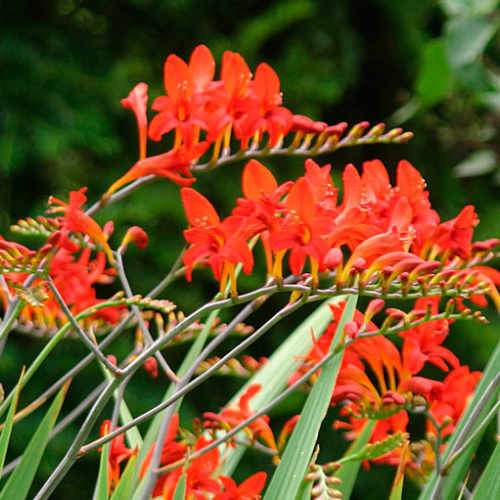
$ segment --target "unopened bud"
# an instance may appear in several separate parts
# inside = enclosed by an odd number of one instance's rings
[[[106,358],[113,366],[117,366],[117,359],[115,355],[109,354],[111,355],[107,355]]]
[[[369,303],[365,311],[364,318],[364,323],[366,324],[371,321],[372,318],[378,313],[383,310],[383,309],[385,305],[385,301],[381,299],[374,299],[369,302]]]
[[[355,321],[351,321],[347,323],[346,324],[344,328],[344,329],[346,336],[352,339],[354,339],[358,336],[359,330],[359,326]]]
[[[152,356],[149,356],[145,361],[143,366],[146,372],[155,380],[158,376],[158,364],[156,359]]]
[[[406,401],[404,397],[401,395],[393,391],[386,391],[383,396],[383,403],[388,404],[404,405]]]
[[[359,257],[353,262],[352,267],[353,271],[357,273],[364,271],[367,267],[367,263],[365,259],[361,257]]]
[[[329,269],[335,269],[338,265],[342,263],[343,259],[343,255],[341,250],[338,248],[332,248],[332,249],[328,251],[324,259],[324,265]]]
[[[138,226],[131,226],[127,231],[121,243],[120,248],[125,249],[130,243],[134,243],[140,250],[144,249],[148,244],[148,236],[146,232],[142,228]]]

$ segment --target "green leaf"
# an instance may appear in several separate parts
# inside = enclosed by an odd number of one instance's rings
[[[476,449],[479,444],[482,434],[480,432],[473,442],[461,455],[450,468],[446,476],[438,476],[435,472],[427,483],[419,498],[421,500],[430,500],[436,488],[436,483],[440,483],[439,487],[441,490],[443,499],[455,499],[458,490],[470,465]],[[472,398],[469,403],[449,441],[442,458],[442,463],[446,463],[453,452],[458,438],[465,426],[470,424],[469,420],[473,414],[483,394],[492,381],[497,378],[498,370],[498,366],[500,366],[500,343],[497,343],[496,348],[490,358]],[[496,400],[498,391],[495,391],[481,410],[477,416],[476,422],[482,421],[488,413]]]
[[[3,425],[2,432],[0,436],[0,476],[2,472],[7,452],[13,425],[14,418],[17,406],[22,385],[22,381],[24,374],[24,367],[19,379],[14,392],[14,395],[11,402],[7,416]]]
[[[498,0],[441,0],[441,4],[448,15],[452,16],[457,15],[480,14],[488,14],[494,11],[498,6]]]
[[[452,78],[450,67],[446,53],[444,41],[440,38],[436,38],[428,41],[422,48],[420,67],[415,85],[415,89],[419,102],[425,106],[431,106],[437,103],[448,94],[451,88]]]
[[[303,480],[300,486],[295,500],[310,500],[311,498],[311,493],[313,486],[313,481],[309,481]]]
[[[306,354],[312,346],[312,331],[317,336],[321,335],[332,319],[330,305],[346,299],[342,297],[336,297],[323,303],[291,333],[265,364],[233,397],[226,406],[235,405],[243,393],[247,390],[250,385],[257,384],[261,385],[261,390],[250,400],[250,406],[255,412],[276,397],[287,385],[289,378],[302,364],[300,357]],[[224,474],[231,476],[247,448],[241,445],[227,450],[227,457],[224,467]]]
[[[398,467],[391,489],[389,500],[400,500],[402,499],[404,479],[405,477],[405,467],[406,465],[404,460],[401,460]]]
[[[284,498],[295,498],[305,475],[314,449],[322,422],[326,415],[343,356],[343,350],[330,359],[324,366],[307,399],[298,422],[287,445],[281,461],[274,474],[263,500],[280,500]],[[345,324],[353,319],[358,297],[352,294],[347,300],[346,305],[330,347],[330,352],[334,351],[339,344]]]
[[[137,458],[136,456],[132,456],[129,460],[113,493],[110,500],[129,500],[132,496],[134,486],[135,474],[135,469]]]
[[[496,156],[493,150],[489,149],[485,149],[476,151],[470,155],[464,160],[454,167],[454,172],[455,176],[460,178],[467,177],[473,177],[486,174],[494,170],[497,164]]]
[[[239,50],[248,57],[256,53],[259,49],[268,39],[285,30],[291,25],[295,23],[304,22],[315,14],[315,4],[309,0],[284,0],[271,5],[265,10],[263,14],[255,17],[250,20],[241,28],[236,42]]]
[[[141,435],[137,427],[132,427],[125,432],[126,438],[130,447],[138,449],[142,449],[141,448],[143,444],[143,440]],[[130,422],[133,418],[131,413],[126,403],[123,398],[120,402],[120,411],[119,409],[120,420],[122,424],[126,424]],[[113,377],[102,363],[99,363],[101,369],[105,377],[108,381],[112,381]],[[114,398],[120,397],[120,392],[118,388],[114,393]]]
[[[108,463],[110,447],[109,442],[102,447],[100,456],[99,469],[98,474],[97,481],[94,492],[93,500],[107,500],[108,496],[108,487],[109,483],[108,470]]]
[[[184,472],[179,479],[174,494],[173,500],[185,500],[186,490],[186,475]]]
[[[0,494],[0,500],[24,500],[27,496],[46,447],[48,443],[50,433],[56,421],[70,383],[66,383],[59,392],[35,432],[32,438],[25,449],[20,462],[8,479]]]
[[[477,483],[473,493],[473,498],[480,499],[485,499],[492,498],[490,499],[500,498],[500,482],[498,479],[500,475],[500,442],[497,443],[493,453],[490,458],[478,482]]]
[[[393,434],[382,440],[373,443],[367,444],[358,451],[354,453],[346,455],[341,459],[336,463],[346,463],[356,461],[372,460],[388,453],[397,448],[407,441],[408,437],[405,433],[399,432]]]
[[[354,461],[342,465],[334,475],[343,481],[341,484],[337,486],[337,489],[342,492],[345,499],[349,498],[352,492],[359,470],[361,463],[360,461]],[[352,443],[344,455],[346,456],[358,453],[368,442],[371,436],[376,423],[374,420],[368,420],[362,431]]]
[[[194,361],[203,348],[213,325],[220,311],[216,310],[211,312],[206,321],[204,327],[189,350],[180,367],[177,373],[177,377],[182,377],[192,365]],[[148,429],[144,438],[144,442],[139,452],[138,467],[140,467],[146,454],[153,444],[155,438],[158,434],[162,419],[166,409],[155,416]],[[163,397],[162,401],[166,400],[172,395],[175,390],[175,384],[172,382]],[[134,500],[140,497],[146,475],[142,480],[139,484],[135,492]],[[180,398],[175,404],[179,406],[183,398]],[[136,478],[140,471],[136,470]]]
[[[448,58],[452,67],[459,68],[473,62],[481,56],[490,40],[498,27],[496,23],[486,17],[461,17],[455,18],[447,23],[446,32],[446,45]]]

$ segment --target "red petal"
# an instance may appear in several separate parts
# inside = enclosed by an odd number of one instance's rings
[[[244,195],[247,199],[256,200],[260,199],[263,194],[272,194],[278,187],[276,180],[270,171],[266,167],[256,160],[252,160],[247,163],[244,169],[242,177],[242,187]]]
[[[164,82],[166,93],[175,101],[179,100],[183,95],[190,94],[190,74],[188,66],[185,62],[176,55],[172,54],[167,57],[164,66]]]
[[[181,195],[182,201],[187,218],[189,222],[192,226],[216,226],[221,222],[212,204],[202,195],[193,189],[191,188],[183,188],[181,191]]]
[[[245,480],[239,485],[238,489],[238,493],[243,496],[244,495],[248,495],[248,496],[260,494],[264,488],[267,477],[267,474],[264,472],[257,472]]]
[[[208,83],[210,83],[213,79],[215,71],[215,62],[209,49],[204,45],[198,45],[192,53],[189,64],[189,68],[191,75],[193,87],[195,92],[199,92],[204,90]]]

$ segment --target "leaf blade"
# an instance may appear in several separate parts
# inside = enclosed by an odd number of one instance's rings
[[[264,496],[264,500],[279,500],[285,498],[295,498],[298,492],[310,461],[321,425],[326,415],[337,376],[344,354],[340,352],[325,364],[307,399],[298,422],[287,445],[281,461],[273,476],[270,484]],[[334,350],[339,344],[344,325],[354,316],[358,296],[353,295],[348,298],[341,318],[337,326],[336,332],[329,350]]]
[[[61,389],[52,403],[25,450],[19,464],[9,477],[0,494],[0,500],[10,500],[14,498],[18,500],[24,500],[27,496],[46,447],[49,440],[49,435],[56,421],[60,411],[66,394],[69,387],[68,381]]]
[[[24,367],[23,369],[15,389],[14,393],[4,425],[2,432],[0,436],[0,476],[4,465],[14,421],[14,418],[19,399],[24,373]]]
[[[283,344],[278,348],[259,371],[245,384],[240,389],[225,406],[230,406],[236,404],[241,395],[247,390],[250,385],[257,384],[261,385],[261,390],[250,401],[251,408],[256,411],[276,397],[287,384],[289,377],[302,365],[299,357],[307,353],[312,346],[311,329],[318,336],[322,333],[331,320],[330,304],[339,302],[344,297],[336,297],[324,302],[290,334]],[[227,456],[224,466],[224,474],[231,476],[247,448],[238,444],[237,447],[227,450]]]

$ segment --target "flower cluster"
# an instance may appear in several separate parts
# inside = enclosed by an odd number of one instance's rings
[[[245,273],[252,272],[254,261],[249,241],[258,235],[264,249],[268,274],[280,281],[283,276],[283,260],[287,254],[291,274],[301,275],[308,260],[313,286],[318,284],[320,272],[335,272],[335,285],[340,287],[353,282],[353,276],[357,273],[364,286],[373,279],[401,277],[423,283],[422,276],[446,270],[439,278],[445,280],[456,270],[455,282],[475,283],[483,281],[494,300],[500,303],[494,284],[499,281],[499,275],[493,269],[464,263],[479,261],[500,240],[472,243],[473,230],[478,221],[473,206],[467,206],[452,220],[441,222],[439,216],[430,204],[425,182],[415,168],[405,160],[398,164],[396,185],[392,187],[386,169],[379,160],[364,162],[361,176],[353,165],[348,165],[343,172],[343,194],[341,203],[330,173],[330,165],[320,166],[310,159],[305,162],[305,175],[296,180],[279,184],[269,170],[256,160],[251,160],[244,168],[242,186],[244,197],[239,199],[231,215],[221,220],[211,203],[202,195],[190,187],[181,189],[182,200],[190,228],[183,233],[189,246],[184,256],[188,280],[195,264],[208,264],[223,290],[230,279],[232,292],[236,294],[235,266],[240,263]]]
[[[150,175],[165,177],[181,185],[189,185],[194,182],[190,166],[213,146],[212,160],[216,160],[221,155],[229,156],[232,138],[239,143],[240,150],[256,147],[266,136],[269,149],[279,147],[288,133],[295,132],[294,147],[298,147],[306,136],[309,144],[313,135],[320,135],[318,147],[330,141],[336,141],[346,128],[346,122],[331,126],[302,115],[295,115],[283,105],[279,77],[267,63],[258,64],[254,75],[241,55],[230,51],[224,52],[221,65],[220,79],[215,79],[215,61],[209,49],[202,44],[194,49],[187,63],[173,53],[166,58],[164,66],[164,80],[165,94],[156,98],[152,104],[152,109],[157,112],[149,124],[147,116],[148,85],[142,82],[136,85],[121,104],[134,112],[139,132],[139,161],[122,177],[115,182],[107,191],[108,196],[124,185],[136,179]],[[147,140],[160,141],[173,130],[175,135],[172,148],[163,154],[147,157]]]
[[[218,448],[213,448],[190,460],[188,456],[209,447],[217,430],[229,430],[253,415],[249,405],[251,399],[261,388],[255,384],[250,386],[239,399],[234,407],[225,408],[218,414],[206,411],[202,425],[194,421],[195,434],[179,428],[179,414],[173,416],[163,443],[160,466],[169,470],[158,478],[152,496],[171,500],[181,475],[186,474],[186,498],[201,499],[210,497],[215,500],[251,500],[259,498],[266,481],[266,473],[258,472],[245,480],[238,486],[232,478],[219,474],[224,460]],[[260,441],[277,457],[284,447],[298,417],[294,417],[286,422],[277,441],[269,425],[269,416],[260,416],[244,431],[251,442]],[[115,487],[120,478],[123,463],[136,454],[137,450],[130,449],[125,444],[123,434],[112,439],[108,461],[108,465],[111,487]],[[146,454],[141,466],[140,476],[144,477],[150,465],[154,450],[154,445]],[[101,436],[110,432],[110,421],[104,421],[101,427]],[[182,464],[188,459],[187,466]]]
[[[332,406],[340,405],[340,419],[334,423],[334,428],[346,430],[347,439],[352,440],[360,433],[369,420],[377,421],[369,441],[376,442],[398,432],[407,432],[411,413],[422,413],[427,416],[426,421],[427,436],[436,436],[439,432],[441,440],[452,433],[480,377],[480,372],[471,372],[467,366],[462,366],[456,356],[448,349],[442,345],[449,333],[450,319],[431,320],[401,332],[402,344],[400,348],[386,336],[378,334],[379,329],[366,315],[356,310],[353,322],[345,326],[345,333],[351,337],[351,341],[345,350],[343,360],[332,397]],[[323,335],[314,344],[299,372],[291,378],[290,383],[297,379],[308,367],[315,364],[327,354],[343,311],[344,303],[331,306],[333,320]],[[434,466],[433,450],[429,441],[415,441],[413,460],[408,464],[410,475],[422,482]],[[419,299],[410,314],[414,317],[438,313],[438,299]],[[378,463],[386,463],[397,466],[401,460],[401,447],[372,461]],[[433,365],[446,374],[443,380],[437,380],[421,375],[426,365]],[[423,443],[429,456],[426,461],[420,460]],[[352,332],[361,332],[356,334],[352,339]]]
[[[97,297],[97,286],[110,284],[114,281],[116,274],[115,268],[106,266],[114,263],[114,256],[107,239],[113,232],[113,223],[106,223],[103,228],[82,210],[87,199],[85,195],[86,188],[71,192],[67,203],[54,197],[49,198],[50,207],[48,212],[58,216],[43,220],[44,225],[50,228],[46,244],[36,251],[14,242],[0,239],[0,250],[5,281],[7,288],[0,290],[0,301],[6,310],[11,294],[22,294],[26,303],[19,314],[19,321],[24,327],[41,331],[53,331],[69,320],[51,289],[46,286],[45,272],[49,277],[73,315],[105,301]],[[90,315],[88,320],[98,327],[102,324],[115,324],[123,315],[124,307],[105,307]],[[124,251],[128,244],[133,243],[141,249],[147,245],[147,235],[140,227],[134,226],[127,231],[119,248]],[[23,284],[31,273],[39,274],[29,291],[23,290]]]
[[[114,280],[115,270],[106,266],[106,258],[104,252],[98,252],[93,256],[90,247],[83,248],[77,247],[76,253],[63,248],[57,249],[48,263],[47,273],[74,316],[92,306],[102,303],[105,300],[97,298],[96,285],[110,284]],[[54,331],[69,320],[66,316],[52,291],[47,287],[43,278],[37,278],[30,289],[32,294],[38,289],[40,301],[27,300],[19,315],[19,321],[25,328],[43,331]],[[18,293],[27,277],[27,273],[12,272],[3,274],[9,290],[0,290],[0,297],[5,310],[11,294]],[[110,324],[116,323],[122,315],[124,308],[116,307],[105,307],[92,314],[89,320],[98,325],[104,322]]]

